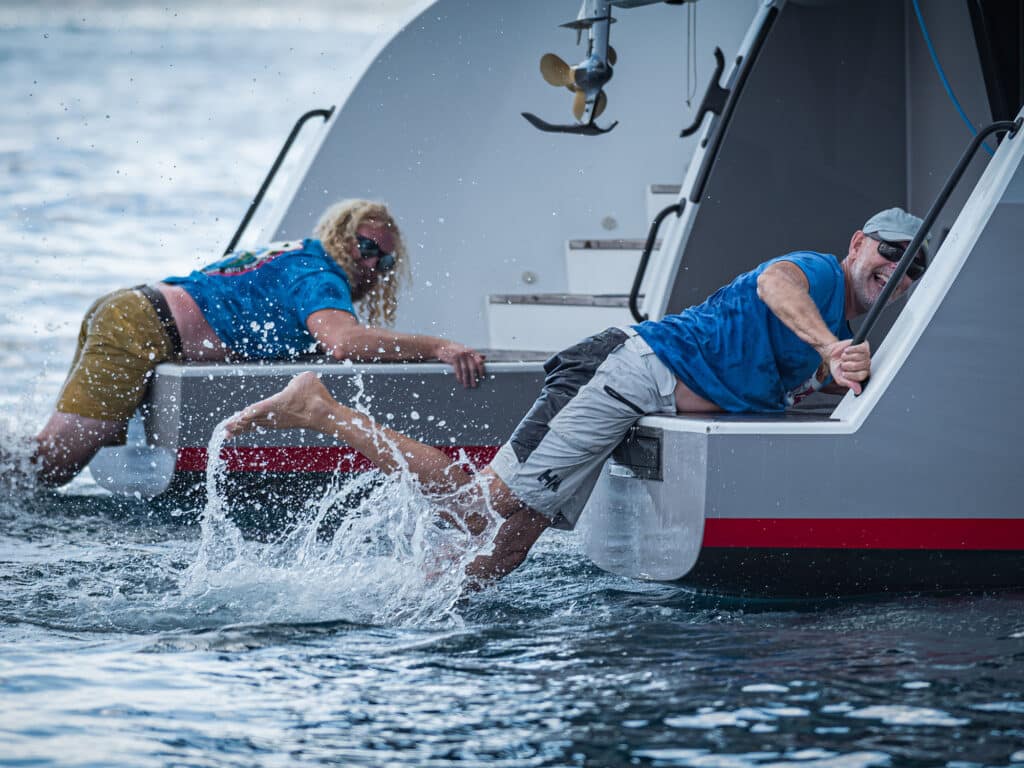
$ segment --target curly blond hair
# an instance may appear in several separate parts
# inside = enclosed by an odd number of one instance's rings
[[[392,232],[394,239],[395,266],[386,273],[381,275],[373,287],[356,302],[361,317],[367,325],[394,325],[397,309],[397,294],[409,274],[408,256],[400,230],[394,218],[383,203],[359,199],[347,199],[333,204],[322,215],[313,232],[321,242],[326,252],[350,275],[355,273],[356,231],[363,223],[370,222],[387,227]]]

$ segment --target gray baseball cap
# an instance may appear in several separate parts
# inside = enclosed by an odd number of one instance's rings
[[[912,240],[924,222],[921,219],[905,211],[901,208],[893,207],[874,214],[864,225],[862,231],[867,235],[875,234],[885,240],[899,242]]]

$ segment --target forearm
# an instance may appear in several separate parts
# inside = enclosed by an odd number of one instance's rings
[[[782,274],[770,274],[766,270],[758,281],[758,295],[776,317],[803,341],[813,347],[826,360],[828,347],[838,341],[823,319],[819,310],[805,287]]]
[[[325,343],[328,353],[337,359],[346,359],[370,362],[420,361],[438,358],[444,339],[427,335],[403,333],[381,328],[360,326],[329,346]]]
[[[870,346],[866,341],[853,346],[850,340],[839,340],[824,321],[818,308],[811,296],[808,279],[799,267],[783,259],[770,265],[758,276],[757,285],[758,296],[781,322],[801,339],[816,350],[826,365],[836,384],[851,389],[856,395],[861,392],[861,384],[870,374]]]
[[[325,309],[311,314],[307,319],[307,328],[323,349],[336,359],[369,362],[387,362],[437,360],[451,366],[459,383],[467,387],[475,387],[484,375],[484,357],[473,349],[462,344],[434,336],[403,333],[375,327],[361,326],[351,313],[334,309]]]

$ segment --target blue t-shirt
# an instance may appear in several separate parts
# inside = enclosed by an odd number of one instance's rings
[[[307,331],[306,320],[312,313],[325,309],[339,309],[355,315],[348,277],[315,238],[299,241],[276,243],[252,250],[240,250],[186,277],[169,277],[164,282],[180,285],[194,300],[215,333],[234,354],[253,359],[280,359],[316,352],[316,339]]]
[[[853,336],[844,316],[845,296],[843,271],[836,256],[800,250],[766,262],[749,272],[742,274],[698,305],[659,321],[648,321],[634,327],[659,358],[693,392],[730,412],[760,412],[784,410],[786,393],[805,382],[821,364],[820,355],[779,320],[757,294],[757,277],[770,265],[778,261],[789,261],[800,267],[808,279],[810,295],[830,330],[841,340]]]

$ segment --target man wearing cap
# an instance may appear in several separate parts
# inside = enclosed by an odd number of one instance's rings
[[[875,304],[922,221],[897,207],[877,213],[852,235],[845,258],[803,250],[776,257],[741,275],[699,304],[678,314],[626,328],[610,328],[553,356],[545,363],[546,379],[540,396],[470,492],[460,494],[458,507],[440,511],[446,519],[458,518],[475,535],[485,532],[489,520],[483,502],[503,519],[495,535],[493,550],[475,558],[468,571],[480,581],[499,577],[518,567],[539,535],[548,527],[573,528],[611,451],[642,415],[684,412],[777,412],[830,377],[836,390],[858,392],[870,373],[869,344],[852,345],[848,321],[866,313]],[[470,483],[470,476],[440,451],[382,427],[334,400],[313,374],[302,374],[277,394],[236,414],[227,427],[232,436],[257,428],[308,427],[347,442],[387,472],[406,466],[428,490],[449,491]],[[891,295],[901,296],[924,271],[925,260],[918,257]]]
[[[634,328],[676,378],[675,399],[678,411],[779,412],[815,386],[810,377],[816,374],[819,382],[830,378],[843,392],[848,387],[858,394],[870,371],[870,353],[867,343],[851,348],[848,321],[867,313],[887,283],[905,249],[923,222],[897,207],[878,212],[852,235],[845,260],[812,251],[797,251],[773,259],[739,276],[699,305],[657,322],[646,322]],[[901,296],[924,271],[924,256],[919,256],[892,296]]]

